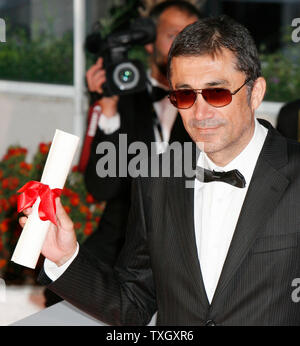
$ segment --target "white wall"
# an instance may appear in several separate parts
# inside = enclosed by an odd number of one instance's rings
[[[269,121],[274,127],[276,127],[278,114],[280,110],[284,103],[277,102],[273,102],[265,101],[266,102],[262,102],[262,103],[255,113],[256,117],[265,119]]]
[[[0,157],[2,158],[6,151],[9,145],[19,144],[25,147],[29,150],[28,155],[28,161],[30,161],[40,142],[50,142],[53,138],[55,129],[60,129],[70,133],[74,133],[74,102],[72,97],[58,96],[31,95],[19,93],[6,92],[0,91]],[[74,163],[78,160],[80,149],[79,147]]]

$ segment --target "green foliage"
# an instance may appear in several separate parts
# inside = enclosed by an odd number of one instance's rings
[[[52,34],[41,33],[35,38],[31,38],[29,34],[22,28],[18,28],[14,30],[8,24],[7,32],[6,43],[1,44],[0,51],[0,79],[8,80],[63,84],[69,85],[73,83],[73,39],[71,33],[67,33],[61,38],[56,37]]]
[[[100,29],[102,37],[106,37],[109,34],[117,30],[123,29],[124,27],[128,28],[128,24],[136,18],[140,16],[138,10],[142,5],[141,0],[127,0],[122,2],[119,0],[114,0],[109,10],[108,17],[99,19]]]
[[[293,43],[291,39],[291,29],[287,28],[283,34],[282,42],[284,48],[274,53],[268,54],[265,53],[264,47],[261,47],[261,56],[263,76],[267,79],[267,91],[265,99],[270,101],[287,102],[300,98],[300,44]]]
[[[140,16],[139,12],[139,8],[143,8],[143,4],[141,0],[127,0],[123,1],[117,0],[113,0],[110,8],[106,17],[98,19],[98,28],[100,32],[103,39],[113,32],[124,30],[128,30],[130,23]],[[128,58],[132,60],[136,59],[141,61],[147,69],[148,65],[148,56],[143,46],[135,45],[129,49],[128,54]],[[86,64],[88,69],[95,62],[95,56],[87,52],[86,57]]]

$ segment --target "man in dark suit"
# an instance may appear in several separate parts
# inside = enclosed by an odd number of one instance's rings
[[[175,155],[170,176],[134,178],[132,203],[124,247],[114,268],[95,261],[88,251],[77,245],[72,222],[57,199],[58,230],[52,223],[42,252],[47,258],[39,280],[49,284],[49,288],[76,306],[109,324],[140,325],[148,323],[154,311],[158,311],[157,324],[165,325],[300,325],[300,313],[294,285],[300,275],[299,227],[300,145],[282,136],[266,122],[258,122],[253,115],[264,97],[266,83],[261,74],[260,64],[255,44],[246,28],[225,16],[214,18],[206,18],[187,27],[176,37],[169,53],[170,99],[180,110],[184,125],[199,150],[195,162],[198,167],[194,178],[186,175],[178,176],[178,167],[183,165]],[[170,154],[166,151],[161,157],[162,162]],[[183,167],[191,163],[184,160]]]
[[[277,128],[279,132],[283,135],[287,137],[295,140],[300,141],[300,99],[288,103],[283,106],[280,110],[277,121]]]
[[[96,256],[110,265],[114,264],[125,241],[125,234],[130,204],[130,196],[131,176],[119,176],[119,166],[117,166],[117,177],[109,177],[99,178],[96,168],[99,160],[107,154],[96,153],[97,146],[104,142],[112,143],[119,150],[119,135],[126,135],[127,145],[139,141],[145,143],[150,151],[151,143],[155,142],[157,151],[163,151],[167,143],[171,143],[175,141],[182,143],[189,140],[189,136],[185,130],[178,112],[170,103],[167,97],[168,83],[166,74],[167,56],[170,47],[176,35],[186,26],[194,22],[200,17],[200,13],[193,5],[184,1],[173,0],[163,2],[155,6],[148,15],[155,22],[157,29],[156,39],[154,43],[146,45],[146,49],[149,54],[150,62],[150,71],[148,71],[148,82],[144,91],[123,96],[103,97],[98,102],[102,109],[96,133],[92,144],[90,157],[85,174],[86,187],[97,201],[106,201],[106,207],[99,224],[98,228],[87,240],[84,245]],[[89,70],[86,75],[89,88],[96,95],[102,93],[102,86],[105,81],[105,71],[102,66],[103,62],[101,57]],[[159,87],[166,92],[153,93]]]

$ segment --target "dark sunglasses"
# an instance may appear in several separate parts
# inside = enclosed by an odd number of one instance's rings
[[[232,92],[230,90],[223,88],[216,88],[194,89],[180,89],[174,90],[169,92],[169,97],[170,101],[176,108],[183,109],[187,109],[193,106],[196,100],[197,94],[201,94],[205,101],[212,106],[217,107],[223,107],[231,103],[232,99],[232,95],[235,95],[238,91],[242,89],[242,87],[250,81],[248,78],[239,88]]]

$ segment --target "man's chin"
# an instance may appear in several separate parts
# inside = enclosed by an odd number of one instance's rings
[[[203,151],[208,154],[212,154],[221,150],[222,149],[222,145],[219,143],[207,140],[208,139],[204,140],[198,139],[196,142],[197,147],[202,151]]]

